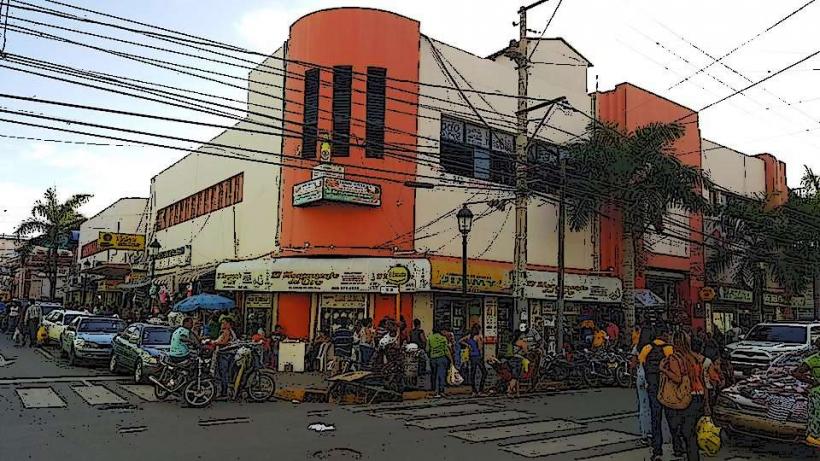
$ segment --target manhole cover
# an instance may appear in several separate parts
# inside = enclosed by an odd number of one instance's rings
[[[313,454],[313,459],[328,460],[334,461],[339,460],[356,460],[361,459],[362,455],[361,452],[348,448],[334,448],[326,450],[318,451]]]

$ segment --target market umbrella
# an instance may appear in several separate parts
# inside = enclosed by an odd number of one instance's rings
[[[211,294],[198,294],[187,298],[174,305],[173,311],[185,313],[192,312],[199,310],[210,311],[227,311],[233,309],[235,305],[234,301],[228,298],[222,296]]]

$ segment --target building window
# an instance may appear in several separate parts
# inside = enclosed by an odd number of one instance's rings
[[[338,157],[345,157],[349,156],[350,148],[350,127],[352,84],[352,66],[335,66],[333,69],[333,90],[332,113],[333,132],[332,139],[333,146],[332,155]]]
[[[383,158],[384,153],[385,119],[386,77],[386,69],[377,67],[368,67],[367,73],[366,128],[366,157],[377,158]]]
[[[508,185],[512,185],[514,181],[514,139],[512,135],[446,116],[442,116],[441,123],[441,149],[440,160],[442,168],[449,173]]]
[[[244,174],[241,173],[222,181],[195,194],[165,207],[157,211],[156,222],[156,229],[161,230],[195,218],[242,202],[243,196]]]
[[[320,70],[316,68],[305,70],[305,85],[303,106],[304,114],[302,137],[302,152],[301,154],[303,158],[316,158],[318,128],[319,96],[319,86]]]
[[[529,181],[531,186],[534,190],[546,193],[553,194],[557,193],[560,185],[560,174],[559,151],[557,147],[540,141],[536,141],[531,144],[528,153],[528,163],[530,167]]]

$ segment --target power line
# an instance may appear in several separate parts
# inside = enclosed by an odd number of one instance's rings
[[[552,21],[557,14],[558,10],[561,6],[563,0],[558,0],[558,4],[549,18],[543,30],[542,31],[540,36],[529,55],[527,58],[527,61],[530,61],[535,52],[536,51]]]

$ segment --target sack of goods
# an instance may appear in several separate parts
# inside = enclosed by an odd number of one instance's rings
[[[697,425],[697,440],[700,450],[709,456],[714,456],[719,452],[721,445],[721,439],[720,437],[721,429],[715,425],[710,417],[704,416],[699,421]]]
[[[451,365],[448,371],[447,376],[447,384],[451,386],[457,386],[462,384],[464,380],[463,378],[455,367],[455,366]]]

